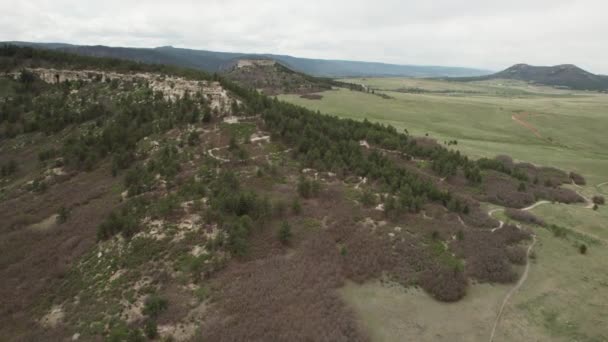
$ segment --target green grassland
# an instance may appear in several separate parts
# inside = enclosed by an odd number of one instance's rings
[[[368,79],[366,84],[379,89],[396,89],[406,87],[415,87],[434,91],[443,90],[455,91],[444,93],[404,93],[391,90],[379,90],[394,98],[386,99],[376,95],[341,89],[323,92],[321,100],[309,100],[293,95],[284,95],[280,98],[328,114],[361,120],[365,118],[393,125],[399,129],[406,129],[414,135],[428,134],[440,141],[456,139],[460,150],[471,157],[492,156],[500,154],[508,154],[519,160],[558,167],[570,171],[577,171],[585,175],[592,184],[608,181],[608,141],[605,137],[605,132],[608,127],[608,95],[582,92],[573,93],[549,88],[532,86],[524,92],[526,85],[514,82],[502,84],[496,81],[467,84],[428,80],[386,79]],[[529,130],[513,120],[511,116],[523,112],[529,113],[525,120],[538,129],[542,137],[538,138]],[[473,94],[456,92],[457,90],[478,92]]]
[[[286,94],[280,98],[325,113],[358,120],[366,119],[392,125],[418,136],[427,134],[441,142],[455,139],[459,142],[455,147],[471,157],[492,157],[499,154],[507,154],[518,160],[579,172],[587,178],[587,185],[576,190],[587,197],[608,192],[608,168],[608,95],[589,92],[576,92],[526,84],[521,82],[499,80],[465,83],[420,79],[390,78],[350,79],[345,81],[367,85],[375,94],[339,89],[323,92],[321,100],[310,100]],[[583,205],[545,204],[531,210],[547,222],[567,229],[567,236],[557,236],[547,228],[530,227],[538,237],[528,279],[510,300],[499,323],[494,341],[605,341],[608,337],[608,330],[602,320],[608,316],[608,278],[605,271],[608,254],[608,208],[601,205],[596,212]],[[475,285],[465,299],[455,304],[440,304],[418,291],[389,289],[379,283],[359,285],[349,285],[343,290],[344,297],[361,319],[361,323],[375,340],[400,340],[404,335],[413,340],[450,340],[487,341],[489,330],[506,291],[503,285]],[[529,129],[513,120],[511,116],[522,114],[524,120],[539,131],[540,139]],[[581,255],[577,247],[583,243],[589,246],[587,254]],[[425,313],[434,311],[439,320],[429,320]],[[378,93],[387,94],[391,99],[382,98]]]

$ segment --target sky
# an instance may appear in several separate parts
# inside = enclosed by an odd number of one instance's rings
[[[596,73],[608,74],[608,0],[416,0],[308,0],[304,1],[278,0],[245,1],[241,0],[173,0],[169,1],[147,0],[105,0],[101,1],[73,0],[0,0],[0,41],[64,42],[73,44],[142,47],[170,46],[219,51],[286,54],[300,57],[370,61],[404,64],[460,66],[499,70],[516,63],[539,65],[574,64]]]

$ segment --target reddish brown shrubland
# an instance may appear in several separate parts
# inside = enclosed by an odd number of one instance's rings
[[[526,250],[520,246],[511,246],[506,249],[506,253],[507,257],[511,263],[518,265],[525,265],[526,263]]]
[[[574,172],[570,172],[569,176],[575,184],[580,185],[585,185],[586,183],[586,182],[585,178],[581,175],[577,173]]]
[[[482,197],[483,200],[500,205],[508,207],[514,207],[519,208],[527,206],[534,203],[535,199],[534,195],[528,192],[518,191],[519,181],[511,177],[506,176],[490,170],[485,177],[483,186],[485,194]]]
[[[464,257],[466,261],[465,270],[466,275],[483,282],[497,282],[504,283],[516,281],[517,275],[512,268],[507,250],[511,246],[525,239],[529,238],[529,234],[511,225],[505,225],[503,228],[493,232],[486,230],[470,230],[466,232],[463,239],[453,241],[452,245],[458,256]]]
[[[545,221],[528,211],[524,211],[516,209],[508,208],[505,211],[505,213],[509,218],[525,223],[535,224],[541,226],[545,226]]]
[[[448,302],[458,301],[465,296],[468,282],[464,273],[458,269],[442,265],[436,265],[428,269],[423,272],[420,278],[421,286],[438,300]]]
[[[202,329],[201,340],[218,341],[363,341],[368,340],[358,327],[352,313],[340,300],[334,290],[343,284],[342,272],[339,266],[340,255],[333,242],[322,234],[318,234],[302,244],[302,248],[290,255],[277,255],[261,260],[254,260],[246,263],[234,264],[221,275],[216,285],[217,296],[215,300],[220,305],[213,307]]]
[[[534,189],[534,193],[537,198],[540,198],[555,202],[566,203],[566,204],[575,203],[580,203],[585,202],[585,199],[578,194],[574,190],[563,188],[541,187],[537,187]]]

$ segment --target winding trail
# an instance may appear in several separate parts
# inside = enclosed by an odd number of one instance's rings
[[[535,203],[528,207],[520,209],[520,210],[524,211],[528,211],[533,209],[537,207],[538,206],[545,204],[549,204],[551,203],[550,201],[542,200]]]
[[[532,243],[528,246],[526,254],[526,263],[524,271],[522,275],[515,286],[509,291],[505,297],[502,302],[496,318],[494,322],[489,340],[489,342],[493,342],[494,337],[504,310],[504,309],[513,295],[517,292],[526,281],[528,277],[530,266],[530,254],[537,240],[536,235],[532,234]],[[548,201],[543,200],[535,203],[527,207],[519,210],[528,211],[533,209],[538,206],[545,204],[552,203]],[[488,211],[488,215],[492,216],[492,213],[499,211],[503,211],[505,209],[499,208]],[[496,228],[492,229],[492,232],[503,227],[505,222],[499,220],[500,226]],[[519,224],[515,226],[519,229],[522,227]]]
[[[269,157],[281,154],[288,153],[294,149],[290,148],[284,150],[265,154],[251,157],[244,160],[254,160],[262,158],[266,158],[269,163],[271,162]],[[226,159],[219,156],[217,156],[212,152],[217,151],[229,148],[228,144],[225,146],[213,148],[208,150],[207,153],[210,157],[224,163],[232,161],[230,159]]]
[[[230,162],[230,160],[217,156],[216,157],[213,153],[213,151],[219,151],[220,149],[224,149],[230,147],[227,145],[225,146],[213,148],[207,151],[207,154],[212,158],[224,163],[226,162]]]
[[[499,221],[499,226],[496,227],[491,229],[491,232],[494,233],[495,231],[500,229],[503,228],[504,224],[504,221],[500,220]],[[498,209],[493,209],[487,212],[490,217],[494,217],[492,215],[494,212],[503,211],[505,210],[502,208],[496,208]]]
[[[505,307],[512,296],[516,291],[518,291],[527,279],[528,277],[530,266],[529,258],[533,247],[536,243],[536,236],[532,234],[533,242],[528,247],[526,255],[527,262],[523,273],[517,284],[510,290],[504,298],[495,321],[493,326],[489,340],[491,342],[493,342],[498,325],[503,313]]]
[[[583,194],[580,192],[575,190],[575,192],[585,200],[586,204],[585,208],[588,209],[593,209],[594,207],[594,203],[591,199],[587,197]],[[578,188],[581,188],[579,185]]]

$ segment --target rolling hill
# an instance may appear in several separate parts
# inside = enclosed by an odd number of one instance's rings
[[[267,95],[290,94],[298,94],[302,95],[320,92],[331,89],[334,87],[343,87],[355,90],[363,91],[365,89],[361,85],[337,81],[329,78],[315,77],[299,72],[293,70],[272,59],[241,59],[234,61],[232,66],[225,70],[223,74],[226,78],[239,84],[244,87],[256,89]]]
[[[598,75],[591,73],[571,64],[566,64],[554,66],[534,66],[526,64],[516,64],[509,68],[495,74],[476,77],[458,78],[452,78],[452,80],[461,81],[472,81],[498,79],[510,79],[523,81],[532,83],[578,90],[585,90],[608,91],[608,76]]]
[[[273,59],[294,70],[315,76],[336,78],[352,76],[396,76],[419,77],[467,77],[485,75],[491,71],[470,68],[435,66],[400,65],[381,63],[339,60],[331,60],[302,58],[284,55],[223,52],[177,48],[168,46],[153,48],[141,48],[94,46],[85,46],[55,43],[7,42],[11,44],[58,50],[87,56],[119,58],[148,63],[165,64],[197,69],[209,72],[220,72],[229,68],[237,59],[248,58],[260,58]]]

